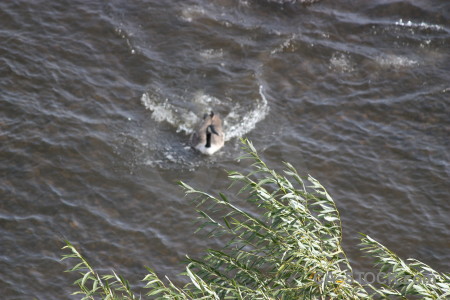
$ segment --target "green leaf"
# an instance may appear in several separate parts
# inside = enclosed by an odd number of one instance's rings
[[[90,274],[92,273],[90,271],[86,273],[83,277],[81,283],[82,286],[85,286],[85,283],[87,279],[88,279]]]

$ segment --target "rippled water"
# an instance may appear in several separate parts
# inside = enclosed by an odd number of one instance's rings
[[[174,183],[177,179],[214,193],[228,187],[223,169],[248,170],[248,163],[234,160],[240,154],[238,137],[245,136],[251,139],[269,164],[279,170],[281,160],[289,161],[303,173],[310,173],[328,188],[342,214],[346,248],[357,270],[366,270],[371,264],[358,249],[358,232],[368,233],[403,257],[415,257],[439,270],[448,272],[450,267],[449,137],[450,133],[450,4],[440,0],[390,1],[321,1],[308,6],[292,1],[197,0],[189,1],[133,1],[117,0],[94,3],[87,1],[29,1],[12,0],[0,2],[0,129],[1,180],[0,189],[0,290],[3,299],[69,299],[75,274],[63,273],[70,263],[60,261],[63,238],[73,241],[96,267],[105,271],[112,269],[137,284],[145,275],[144,264],[178,281],[184,255],[198,256],[204,248],[221,243],[195,233],[195,210]],[[212,109],[223,117],[228,139],[224,149],[213,157],[200,156],[187,147],[189,135],[201,116]]]

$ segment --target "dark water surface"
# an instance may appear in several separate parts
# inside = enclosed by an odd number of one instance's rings
[[[179,263],[185,255],[196,256],[205,248],[220,243],[195,233],[194,208],[175,184],[176,179],[216,193],[228,186],[224,169],[248,170],[248,163],[234,161],[240,153],[238,137],[245,136],[251,139],[269,165],[279,170],[281,160],[289,161],[304,174],[309,173],[321,181],[336,201],[342,215],[346,250],[358,271],[368,270],[372,263],[359,252],[357,231],[367,233],[405,258],[414,257],[441,271],[450,272],[450,158],[450,3],[441,0],[377,1],[322,1],[310,6],[239,0],[197,1],[33,1],[9,0],[0,2],[0,293],[2,299],[73,299],[75,274],[63,273],[70,263],[60,261],[63,238],[74,242],[96,268],[106,272],[112,269],[136,284],[146,275],[145,264],[178,281],[177,275],[185,268]],[[199,117],[211,108],[224,117],[228,136],[225,149],[212,158],[201,157],[186,147],[186,142]]]

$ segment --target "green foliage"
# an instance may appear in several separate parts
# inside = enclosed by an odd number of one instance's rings
[[[417,295],[429,299],[443,299],[450,294],[449,275],[440,274],[421,262],[414,260],[407,264],[384,246],[367,236],[362,239],[363,249],[376,259],[386,283],[378,287],[354,280],[351,266],[342,248],[342,229],[339,213],[334,202],[323,186],[313,177],[302,178],[291,164],[285,162],[285,170],[283,175],[272,170],[261,160],[250,141],[242,140],[246,154],[243,158],[252,160],[253,171],[247,174],[232,171],[228,174],[232,184],[241,186],[237,196],[254,206],[259,213],[252,213],[239,207],[239,201],[232,201],[225,193],[214,196],[191,187],[184,183],[179,183],[188,195],[194,195],[201,222],[198,230],[207,230],[209,236],[220,236],[228,241],[223,250],[208,249],[202,259],[189,258],[185,275],[189,277],[190,283],[183,287],[177,287],[167,278],[167,285],[150,268],[145,279],[148,297],[162,299],[356,299],[385,298],[392,295],[402,297]],[[66,247],[73,253],[62,258],[76,258],[82,261],[69,271],[80,271],[81,278],[74,283],[80,287],[76,294],[83,294],[85,299],[92,299],[96,296],[106,299],[136,299],[126,280],[116,274],[100,276],[68,241]]]
[[[82,261],[67,271],[72,272],[79,272],[82,277],[73,283],[79,286],[80,290],[72,294],[76,295],[84,295],[81,299],[95,299],[95,296],[100,297],[103,299],[128,299],[132,300],[137,299],[130,289],[129,283],[122,277],[113,272],[113,275],[106,275],[100,276],[89,263],[77,250],[70,242],[66,241],[66,245],[62,249],[69,249],[71,253],[62,257],[62,260],[70,258],[75,258]]]
[[[450,298],[450,276],[447,274],[440,274],[427,265],[415,259],[406,259],[411,262],[408,264],[401,259],[395,254],[384,246],[368,236],[363,235],[362,241],[363,249],[372,256],[376,258],[377,265],[380,265],[380,273],[385,283],[381,288],[376,290],[378,294],[384,297],[393,295],[398,296],[415,295],[419,295],[426,299],[446,299]]]

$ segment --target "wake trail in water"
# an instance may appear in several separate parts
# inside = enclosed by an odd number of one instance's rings
[[[263,85],[259,85],[259,91],[260,99],[256,99],[251,103],[247,103],[243,106],[236,102],[229,110],[230,111],[224,118],[224,128],[226,135],[226,141],[236,138],[243,137],[255,128],[257,123],[265,119],[269,111],[268,102],[264,94]],[[141,98],[141,102],[144,107],[152,112],[151,116],[153,120],[159,123],[166,122],[176,128],[176,132],[183,132],[190,135],[195,130],[201,119],[193,112],[183,108],[177,107],[170,103],[168,99],[162,101],[160,96],[145,92]],[[192,101],[200,105],[205,112],[212,110],[217,107],[226,105],[220,99],[204,94],[197,94],[193,97]]]
[[[191,111],[181,108],[176,107],[170,103],[167,98],[162,102],[159,97],[146,92],[141,96],[141,102],[144,106],[148,110],[152,111],[152,119],[159,123],[163,122],[167,122],[177,128],[175,132],[179,132],[183,131],[187,134],[191,134],[194,130],[194,126],[198,123],[200,119]]]
[[[226,140],[231,140],[229,139],[243,137],[256,127],[256,124],[265,119],[268,114],[269,110],[268,102],[264,94],[262,84],[259,87],[259,93],[261,97],[260,101],[256,101],[254,108],[245,114],[241,114],[241,107],[234,107],[233,109],[224,120],[224,126],[226,130]]]

